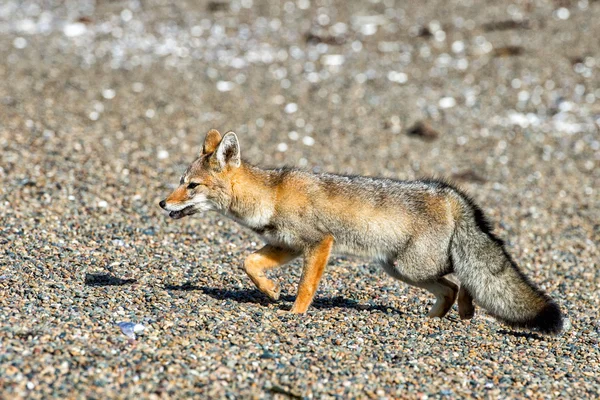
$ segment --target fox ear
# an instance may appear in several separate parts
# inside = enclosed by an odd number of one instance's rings
[[[240,148],[237,136],[233,131],[228,131],[223,137],[217,148],[215,153],[217,162],[221,168],[225,168],[226,165],[230,165],[234,167],[239,167],[241,163],[240,152]]]
[[[206,135],[203,146],[202,150],[201,155],[209,154],[214,152],[221,141],[221,134],[215,129],[211,129]]]

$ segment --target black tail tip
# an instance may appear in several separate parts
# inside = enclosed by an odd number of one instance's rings
[[[551,301],[549,301],[535,317],[533,320],[529,321],[529,327],[534,329],[542,333],[555,335],[560,333],[563,328],[563,316],[557,304]]]

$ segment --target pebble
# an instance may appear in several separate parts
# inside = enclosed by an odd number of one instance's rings
[[[456,106],[456,101],[454,98],[450,97],[444,97],[439,100],[439,104],[440,108],[444,109],[451,108],[455,106]]]
[[[136,339],[136,333],[138,334],[144,331],[145,329],[144,325],[136,323],[128,322],[118,322],[117,324],[120,328],[123,334],[124,334],[131,339]]]
[[[216,87],[217,85],[217,90],[221,92],[226,92],[231,91],[234,87],[234,83],[229,81],[218,81]]]
[[[87,28],[85,24],[81,23],[71,23],[65,25],[63,30],[66,37],[74,37],[82,35],[87,31]]]

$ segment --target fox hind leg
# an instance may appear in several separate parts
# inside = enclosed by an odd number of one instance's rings
[[[248,256],[244,262],[244,269],[257,288],[271,299],[275,301],[279,299],[280,291],[279,285],[268,278],[265,273],[268,270],[285,264],[296,258],[299,254],[290,250],[267,245]]]
[[[382,263],[383,269],[392,277],[411,285],[425,289],[434,294],[436,298],[436,302],[427,315],[430,317],[436,317],[443,318],[451,308],[457,298],[458,288],[456,284],[445,278],[440,278],[423,281],[417,281],[410,279],[401,273],[393,262]]]
[[[465,287],[461,285],[458,295],[458,307],[460,318],[464,320],[472,318],[475,312],[475,308],[473,303],[473,299],[470,293],[466,289]]]
[[[435,295],[436,299],[435,303],[428,313],[428,317],[435,318],[435,317],[442,318],[447,314],[456,300],[458,291],[458,286],[452,282],[445,278],[440,278],[433,281],[420,283],[416,285],[429,291]]]

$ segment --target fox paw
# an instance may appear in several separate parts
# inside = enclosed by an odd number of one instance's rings
[[[473,306],[469,307],[461,307],[459,304],[459,315],[462,320],[467,320],[471,319],[474,315],[475,309]]]
[[[289,312],[293,314],[304,314],[306,311],[307,310],[300,307],[297,307],[295,304]]]
[[[431,318],[444,318],[451,308],[456,298],[456,292],[453,292],[453,294],[449,296],[442,297],[436,300],[436,302],[430,310],[427,316]]]
[[[272,301],[276,301],[279,299],[280,295],[280,287],[278,284],[274,284],[272,288],[263,290],[265,291],[262,292],[269,297]]]

